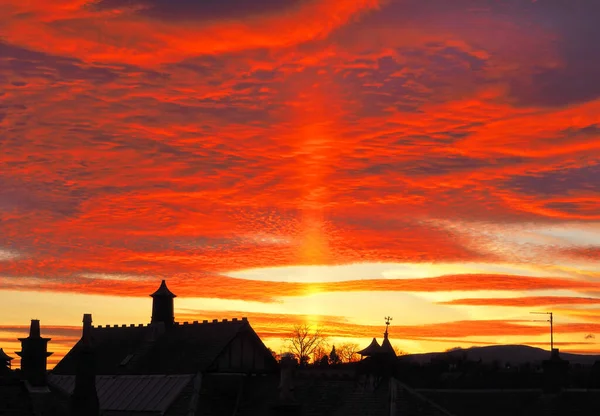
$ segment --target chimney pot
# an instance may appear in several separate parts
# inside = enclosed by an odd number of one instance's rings
[[[32,319],[31,321],[30,330],[30,335],[29,333],[30,338],[40,338],[40,321],[36,319]]]

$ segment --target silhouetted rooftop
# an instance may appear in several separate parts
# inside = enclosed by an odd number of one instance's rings
[[[29,416],[34,416],[33,406],[26,387],[23,382],[15,377],[0,377],[0,415]]]
[[[187,374],[209,370],[219,355],[237,335],[243,333],[261,342],[246,319],[177,323],[170,328],[161,330],[160,325],[154,325],[94,327],[90,330],[95,351],[97,374]],[[80,340],[55,367],[52,373],[67,375],[75,374],[77,359],[77,352],[81,347]],[[274,360],[269,353],[269,359]]]
[[[162,296],[175,298],[177,296],[171,292],[168,288],[165,280],[162,280],[162,281],[159,287],[155,292],[150,295],[151,297]]]
[[[372,341],[367,347],[360,351],[358,351],[358,354],[365,356],[370,356],[376,354],[380,352],[381,347],[377,341],[374,337]]]
[[[383,341],[380,348],[380,353],[396,356],[396,354],[388,338],[386,336]]]
[[[107,412],[123,412],[139,414],[155,414],[164,415],[180,397],[184,391],[193,381],[195,375],[119,375],[117,376],[96,376],[96,385],[100,407],[102,414],[110,414]],[[75,376],[65,375],[50,375],[48,379],[49,384],[69,395],[73,394],[75,383]]]
[[[2,348],[0,348],[0,362],[5,362],[13,360],[13,358],[9,356],[4,352]]]

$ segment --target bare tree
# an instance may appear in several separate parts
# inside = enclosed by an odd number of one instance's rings
[[[313,355],[313,363],[317,363],[321,361],[323,357],[327,355],[327,347],[328,347],[325,342],[322,342],[319,346],[315,348],[312,355]]]
[[[295,325],[293,331],[285,341],[290,352],[294,354],[299,360],[301,365],[305,365],[309,363],[310,358],[315,352],[320,347],[324,344],[326,339],[321,330],[317,328],[313,332],[308,324],[301,324],[299,325]]]
[[[353,362],[358,361],[359,357],[357,352],[358,352],[360,348],[358,344],[352,343],[345,343],[339,345],[336,349],[337,354],[343,363]]]
[[[402,350],[398,347],[397,346],[393,346],[394,351],[397,357],[407,355],[409,354],[406,351]]]

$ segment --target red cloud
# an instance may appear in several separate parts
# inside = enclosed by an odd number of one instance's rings
[[[194,19],[192,15],[183,20],[169,21],[141,16],[135,13],[137,9],[123,8],[103,10],[93,9],[87,1],[69,2],[49,5],[38,1],[26,3],[10,1],[3,7],[9,11],[3,17],[4,37],[8,42],[41,51],[74,57],[87,61],[122,62],[133,64],[156,64],[175,61],[204,54],[224,53],[261,48],[281,48],[323,37],[365,11],[377,9],[380,5],[380,0],[358,0],[329,2],[320,0],[305,3],[301,6],[285,12],[234,21],[225,18],[217,21]]]
[[[597,257],[596,248],[550,247],[538,250],[516,243],[508,247],[497,242],[483,225],[452,226],[458,224],[518,225],[598,221],[599,102],[597,50],[595,2],[584,0],[576,13],[540,2],[509,5],[499,2],[474,11],[461,1],[403,2],[355,0],[295,2],[259,13],[244,9],[233,19],[148,14],[126,7],[90,7],[89,0],[27,1],[7,0],[0,5],[0,128],[2,132],[0,204],[0,279],[3,289],[37,290],[144,296],[156,287],[151,277],[169,278],[177,294],[270,302],[281,296],[301,296],[309,292],[387,291],[574,290],[585,296],[599,291],[596,281],[497,275],[446,276],[424,279],[364,280],[322,284],[279,283],[237,280],[221,276],[231,270],[285,265],[381,262],[480,262],[495,263],[530,262],[534,269],[570,255],[574,268]],[[341,334],[370,332],[360,328],[337,326]],[[511,326],[495,329],[529,334],[530,329]],[[527,303],[556,302],[557,298],[528,298]],[[581,320],[594,322],[590,311]],[[486,329],[469,326],[474,334]],[[444,333],[440,327],[422,330]]]

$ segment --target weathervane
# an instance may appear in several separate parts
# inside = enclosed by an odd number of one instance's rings
[[[549,322],[550,324],[550,340],[551,352],[553,349],[553,313],[551,312],[531,312],[531,314],[542,314],[549,315],[549,319],[545,320],[535,320],[532,322]]]
[[[390,322],[393,318],[389,316],[387,316],[383,319],[385,319],[386,327],[386,333],[388,332],[388,328],[390,324]]]

